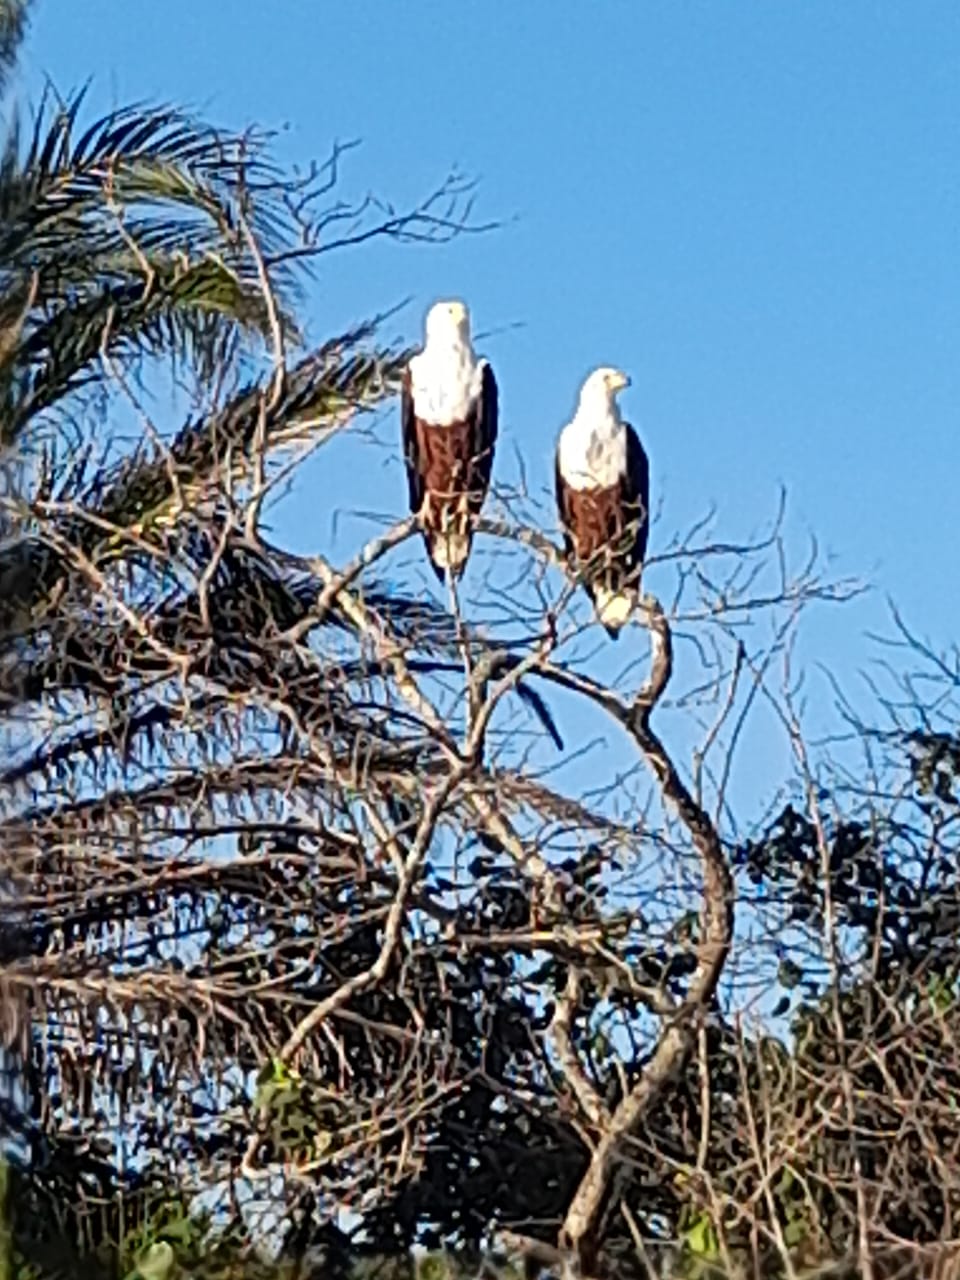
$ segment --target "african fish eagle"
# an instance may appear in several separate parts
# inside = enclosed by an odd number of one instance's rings
[[[411,358],[403,377],[401,399],[402,433],[411,511],[419,518],[430,561],[442,582],[445,572],[459,578],[469,555],[474,527],[489,486],[498,427],[498,388],[490,363],[477,357],[471,344],[469,312],[461,301],[441,301],[430,308],[426,318],[424,348]]]
[[[647,456],[633,427],[622,420],[616,397],[630,382],[628,376],[613,367],[601,367],[592,372],[583,383],[575,416],[559,434],[555,463],[556,499],[568,557],[576,561],[584,577],[584,585],[608,634],[615,638],[636,607],[649,526],[649,468]]]

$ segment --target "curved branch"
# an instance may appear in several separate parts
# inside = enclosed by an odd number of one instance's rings
[[[700,857],[703,886],[698,963],[684,1000],[671,1018],[643,1074],[602,1126],[587,1170],[569,1206],[559,1239],[578,1258],[582,1273],[588,1274],[594,1263],[603,1219],[613,1194],[613,1183],[623,1144],[682,1069],[695,1043],[699,1019],[716,991],[733,937],[733,882],[715,825],[686,788],[666,748],[650,725],[651,714],[665,691],[672,672],[672,640],[669,625],[659,602],[648,596],[645,602],[651,638],[651,664],[649,677],[630,704],[586,678],[553,668],[541,669],[540,674],[585,694],[602,707],[628,731],[656,777],[663,798],[675,809]]]

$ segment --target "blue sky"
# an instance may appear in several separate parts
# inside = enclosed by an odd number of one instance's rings
[[[554,437],[570,413],[581,377],[596,363],[617,363],[634,377],[622,403],[651,454],[655,496],[664,509],[654,545],[717,503],[719,533],[732,540],[748,535],[770,517],[781,482],[788,487],[790,528],[797,539],[814,532],[839,571],[863,574],[882,589],[854,607],[813,619],[809,652],[848,675],[869,656],[862,630],[886,625],[882,592],[891,594],[917,629],[944,643],[956,636],[960,614],[956,521],[960,442],[960,5],[931,2],[693,3],[638,0],[496,0],[483,4],[404,0],[334,4],[316,0],[169,0],[163,5],[105,0],[39,0],[24,61],[24,84],[33,95],[47,72],[62,91],[93,77],[89,103],[96,110],[143,97],[185,102],[222,124],[275,126],[282,156],[302,162],[326,156],[334,140],[362,139],[345,164],[344,195],[374,190],[402,208],[427,194],[453,164],[479,180],[477,217],[504,220],[502,229],[436,249],[384,246],[349,251],[325,263],[309,309],[316,339],[409,297],[412,304],[392,323],[396,334],[415,339],[424,307],[438,295],[466,297],[500,380],[503,421],[498,473],[515,476],[514,445],[533,480],[550,484]],[[330,460],[342,506],[403,512],[400,466],[343,449]],[[306,480],[277,515],[280,540],[300,551],[322,545],[347,559],[361,525],[341,520],[336,539]]]

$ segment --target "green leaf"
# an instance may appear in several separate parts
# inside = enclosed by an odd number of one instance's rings
[[[690,1226],[683,1232],[682,1239],[685,1246],[690,1253],[702,1260],[713,1260],[719,1256],[719,1244],[718,1237],[709,1213],[702,1211],[693,1220]]]
[[[129,1280],[166,1280],[171,1273],[175,1264],[176,1256],[173,1248],[167,1241],[160,1241],[149,1246],[138,1259],[136,1268]]]
[[[800,1245],[806,1239],[808,1232],[808,1225],[805,1216],[799,1215],[789,1219],[784,1228],[784,1241],[789,1247],[794,1248]]]
[[[257,1085],[278,1084],[285,1084],[300,1078],[298,1074],[290,1068],[279,1057],[271,1057],[260,1070],[257,1076]]]
[[[945,977],[935,977],[929,980],[927,991],[928,997],[932,1011],[939,1014],[946,1013],[955,1003],[954,983]]]

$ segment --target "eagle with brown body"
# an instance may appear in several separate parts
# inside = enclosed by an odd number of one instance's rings
[[[474,355],[470,337],[469,314],[463,302],[439,302],[427,313],[425,346],[410,362],[403,376],[401,398],[402,433],[411,512],[418,516],[431,564],[441,581],[447,573],[457,578],[463,573],[470,551],[474,529],[490,484],[498,424],[498,387],[490,364]]]
[[[616,396],[630,381],[620,370],[604,367],[593,372],[583,384],[576,415],[560,434],[556,452],[555,484],[558,512],[563,528],[567,555],[582,574],[585,588],[605,629],[615,639],[636,607],[649,528],[649,466],[647,456],[634,429],[621,418]]]

